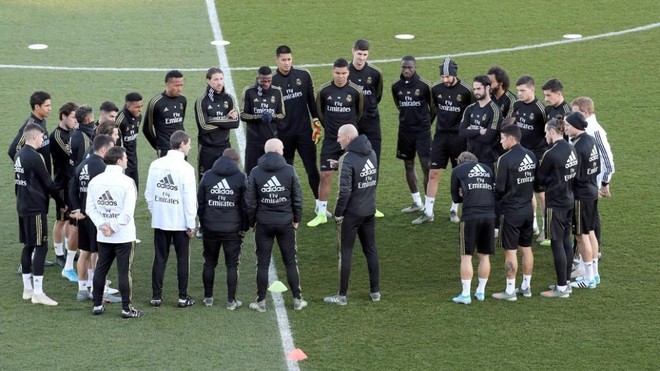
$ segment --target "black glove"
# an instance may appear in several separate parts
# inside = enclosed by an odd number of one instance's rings
[[[262,113],[262,117],[261,118],[263,123],[267,124],[271,123],[272,119],[272,114],[268,111],[266,111]]]

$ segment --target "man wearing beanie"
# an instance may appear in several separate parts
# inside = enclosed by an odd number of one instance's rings
[[[600,172],[600,158],[595,139],[584,132],[588,122],[580,112],[574,112],[565,117],[566,132],[569,136],[577,154],[579,164],[577,176],[574,184],[573,191],[575,199],[574,210],[575,235],[580,253],[585,264],[585,276],[570,285],[575,288],[594,288],[600,280],[598,272],[598,243],[595,233],[595,224],[597,212],[598,188],[597,177]]]
[[[440,176],[443,169],[451,162],[452,168],[456,167],[458,155],[466,149],[466,140],[459,137],[459,128],[463,113],[468,106],[474,102],[471,86],[457,78],[457,64],[447,57],[439,67],[441,79],[432,88],[432,100],[437,112],[436,132],[431,147],[431,158],[429,176],[423,215],[413,221],[412,224],[421,224],[432,221],[434,217],[433,209]],[[458,204],[452,203],[450,211],[450,218],[452,222],[458,223],[459,219],[457,214]]]
[[[244,170],[247,175],[255,167],[260,156],[264,154],[264,145],[267,140],[278,137],[277,123],[285,118],[285,112],[283,95],[279,87],[272,86],[272,70],[267,66],[263,66],[259,68],[255,84],[244,88],[242,96],[243,106],[240,113],[241,120],[245,122],[247,126],[246,133],[246,142]]]

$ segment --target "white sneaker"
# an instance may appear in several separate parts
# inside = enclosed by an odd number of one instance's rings
[[[24,289],[23,294],[22,296],[23,300],[31,300],[34,294],[33,289]]]
[[[119,293],[119,290],[114,288],[110,288],[109,283],[105,285],[104,290],[104,295],[113,295]]]
[[[449,216],[450,221],[454,223],[459,223],[460,221],[460,219],[456,211],[451,210]]]
[[[401,210],[402,213],[413,213],[421,211],[423,211],[424,208],[423,205],[419,204],[419,205],[413,202],[411,205]]]
[[[40,294],[33,294],[31,298],[31,302],[34,304],[40,304],[48,306],[57,306],[58,304],[57,302],[50,298],[44,293]]]

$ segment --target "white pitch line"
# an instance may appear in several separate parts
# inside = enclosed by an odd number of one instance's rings
[[[286,359],[287,355],[295,349],[294,342],[289,322],[287,313],[281,293],[272,292],[271,294],[273,301],[281,339],[284,356],[289,371],[300,371],[298,362]],[[216,49],[221,68],[224,73],[225,87],[226,91],[236,97],[228,60],[225,47],[217,44]],[[210,23],[213,31],[214,40],[224,40],[221,30],[218,16],[214,0],[206,0],[206,5]],[[238,130],[234,130],[239,148],[239,153],[244,153],[246,140],[242,124],[239,124]],[[269,281],[272,282],[279,279],[278,278],[272,255],[269,267]],[[241,158],[242,162],[245,159]],[[237,100],[236,104],[239,104]]]
[[[543,43],[504,48],[439,55],[415,57],[418,60],[438,60],[450,57],[459,57],[484,55],[535,49],[572,43],[589,41],[598,39],[607,38],[633,33],[645,31],[660,27],[660,23],[653,23],[647,25],[616,31],[601,34],[586,36],[580,39],[565,39]],[[78,71],[135,72],[165,72],[174,68],[149,68],[127,67],[73,67],[59,66],[25,65],[0,64],[0,69],[20,69],[43,70]],[[319,64],[307,64],[295,65],[300,68],[307,68],[330,67],[333,63],[321,63]],[[390,59],[376,59],[370,61],[377,64],[399,62],[401,58],[392,58]],[[222,71],[256,71],[259,67],[235,67]],[[208,68],[176,68],[183,72],[195,72],[206,71]],[[218,53],[220,57],[220,48],[224,51],[224,47],[218,46]]]

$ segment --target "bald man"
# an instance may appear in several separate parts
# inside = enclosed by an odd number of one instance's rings
[[[339,292],[335,295],[326,297],[324,301],[329,304],[346,305],[348,285],[351,271],[352,255],[355,239],[359,236],[363,252],[367,260],[370,284],[370,299],[375,302],[380,300],[379,277],[379,264],[375,238],[376,185],[378,181],[378,164],[376,155],[366,135],[359,135],[355,126],[349,124],[339,127],[337,141],[345,152],[339,159],[338,166],[340,176],[338,196],[334,215],[338,230],[339,239],[338,244],[338,261],[340,276]]]
[[[300,281],[296,257],[296,230],[302,217],[302,209],[303,197],[298,177],[293,167],[287,163],[283,156],[283,142],[276,138],[267,140],[264,147],[264,154],[259,159],[256,166],[251,170],[248,180],[246,195],[246,202],[249,226],[254,228],[257,260],[257,300],[250,304],[249,308],[258,312],[266,312],[266,287],[268,283],[268,271],[271,259],[274,239],[277,238],[287,276],[288,283],[293,296],[293,310],[300,310],[307,306],[307,302],[301,297]]]

